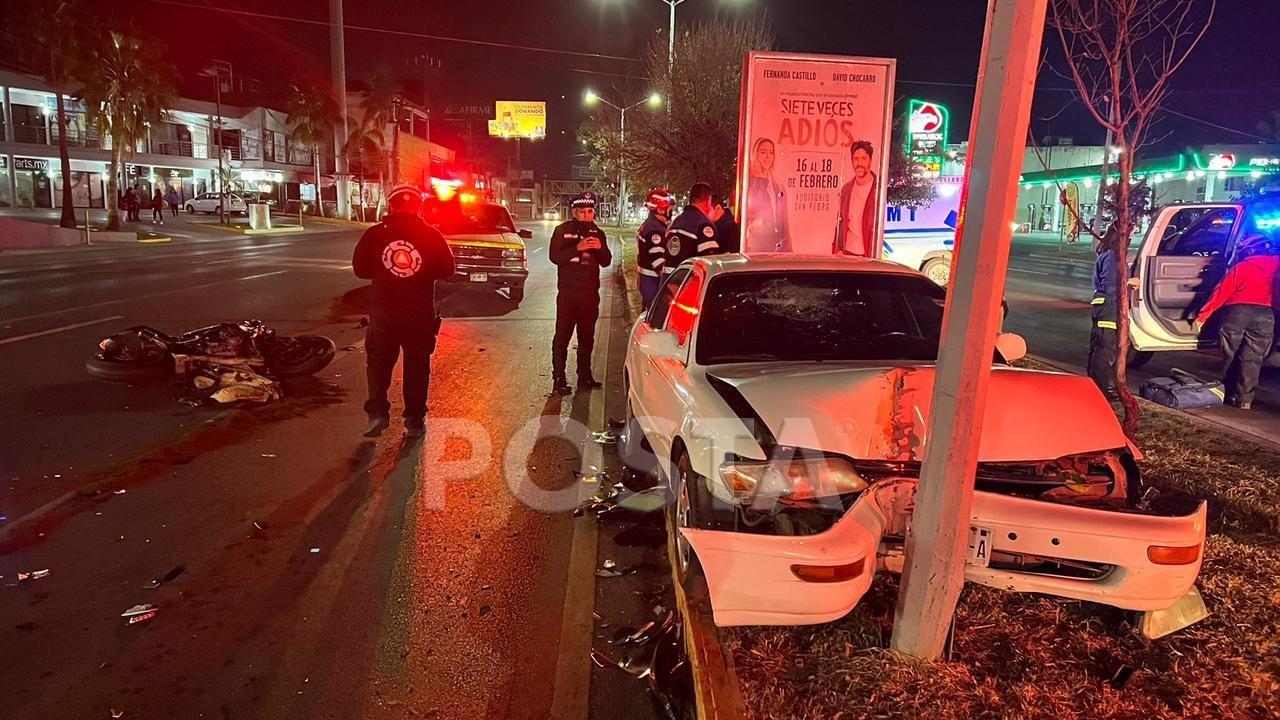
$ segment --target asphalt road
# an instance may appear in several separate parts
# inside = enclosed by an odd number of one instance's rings
[[[6,718],[123,717],[328,718],[543,718],[565,709],[586,717],[652,717],[643,683],[587,660],[592,643],[606,647],[618,627],[644,625],[667,583],[659,549],[613,541],[633,523],[572,517],[588,435],[619,413],[616,387],[563,399],[548,396],[555,279],[545,253],[549,226],[534,225],[526,300],[518,307],[495,294],[451,286],[441,291],[444,323],[434,361],[427,441],[405,441],[397,421],[378,442],[363,441],[363,295],[348,263],[359,229],[329,224],[319,232],[248,239],[187,228],[168,245],[125,245],[5,254],[0,271],[0,603],[0,697]],[[82,366],[98,339],[119,327],[146,323],[172,332],[252,316],[287,334],[323,332],[345,349],[319,377],[289,384],[284,401],[248,409],[182,406],[168,384],[133,387],[90,380]],[[614,281],[607,282],[596,361],[618,368],[625,324]],[[616,558],[641,572],[597,581],[593,571],[601,560]],[[155,618],[131,627],[120,614],[144,602],[159,606]],[[17,573],[48,568],[48,577],[17,583]],[[610,455],[596,447],[597,462],[616,474]]]
[[[1015,235],[1006,285],[1006,295],[1010,308],[1004,329],[1022,334],[1027,341],[1029,352],[1067,369],[1085,373],[1091,318],[1089,302],[1092,296],[1092,261],[1085,257],[1064,257],[1049,250],[1019,244]],[[1274,443],[1276,427],[1280,427],[1280,373],[1265,369],[1252,410],[1244,411],[1231,407],[1191,410],[1191,414],[1217,422],[1234,430]],[[1189,352],[1160,352],[1140,368],[1129,370],[1130,384],[1135,393],[1144,380],[1154,376],[1168,375],[1171,368],[1180,368],[1206,378],[1221,378],[1221,357],[1215,353]]]

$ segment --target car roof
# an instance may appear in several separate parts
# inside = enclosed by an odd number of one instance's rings
[[[919,272],[898,264],[886,261],[861,257],[787,253],[754,253],[749,256],[739,253],[699,257],[693,262],[704,266],[709,277],[726,273],[760,271],[833,271],[863,273],[885,273],[909,276],[925,277]]]

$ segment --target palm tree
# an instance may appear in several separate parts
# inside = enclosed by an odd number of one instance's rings
[[[359,170],[359,176],[362,219],[364,208],[364,177],[372,171],[377,173],[381,186],[385,185],[388,151],[385,129],[372,127],[367,123],[349,119],[348,139],[344,151],[352,168]],[[384,192],[380,192],[375,217],[380,217]]]
[[[361,101],[362,116],[359,122],[351,122],[346,152],[364,171],[376,168],[378,173],[380,189],[376,216],[380,216],[388,185],[398,179],[399,127],[397,120],[397,111],[401,103],[401,86],[395,76],[386,68],[380,68],[366,79],[366,88]],[[388,138],[388,126],[392,129]]]
[[[32,39],[40,49],[35,55],[33,64],[54,92],[55,97],[62,189],[60,226],[74,230],[76,223],[72,194],[71,173],[67,132],[69,125],[66,114],[64,96],[71,92],[76,71],[83,61],[85,51],[84,18],[88,9],[82,0],[54,0],[48,3],[38,3],[28,6],[20,25],[24,34]]]
[[[129,32],[113,31],[106,34],[89,55],[77,77],[82,85],[78,93],[100,134],[111,141],[111,153],[107,180],[106,203],[108,214],[107,230],[119,230],[118,195],[117,180],[125,153],[132,154],[139,141],[146,137],[149,124],[161,122],[176,99],[174,84],[176,70],[162,58],[157,41]]]
[[[293,139],[312,148],[315,168],[317,212],[323,217],[323,204],[321,190],[320,148],[329,138],[335,124],[340,121],[340,115],[336,101],[327,86],[317,81],[311,80],[293,84],[290,96],[286,103],[287,120]]]

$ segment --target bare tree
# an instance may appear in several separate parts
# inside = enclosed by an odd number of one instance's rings
[[[1115,188],[1101,194],[1113,219],[1109,232],[1076,222],[1112,251],[1116,267],[1116,291],[1118,360],[1116,373],[1124,412],[1124,430],[1131,438],[1136,432],[1140,409],[1127,384],[1127,357],[1130,345],[1128,302],[1129,268],[1128,247],[1140,210],[1133,206],[1131,180],[1137,157],[1152,140],[1155,115],[1170,94],[1170,80],[1183,65],[1211,25],[1217,0],[1050,0],[1049,24],[1059,39],[1064,56],[1059,73],[1071,81],[1084,106],[1119,150],[1113,173],[1105,163],[1103,173]]]

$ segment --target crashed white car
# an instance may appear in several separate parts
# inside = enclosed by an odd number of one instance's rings
[[[704,576],[717,625],[821,623],[838,619],[857,605],[878,571],[900,572],[929,418],[945,291],[915,271],[882,261],[823,257],[722,255],[691,260],[674,272],[632,331],[625,364],[628,421],[621,451],[633,468],[654,462],[674,489],[678,573],[684,582]],[[1013,591],[1045,593],[1143,611],[1168,609],[1190,592],[1200,567],[1206,524],[1205,503],[1162,514],[1147,508],[1132,448],[1103,396],[1086,377],[1011,368],[999,355],[994,360],[977,473],[966,580]],[[1013,357],[1026,351],[1020,337],[1002,334],[996,345]]]

